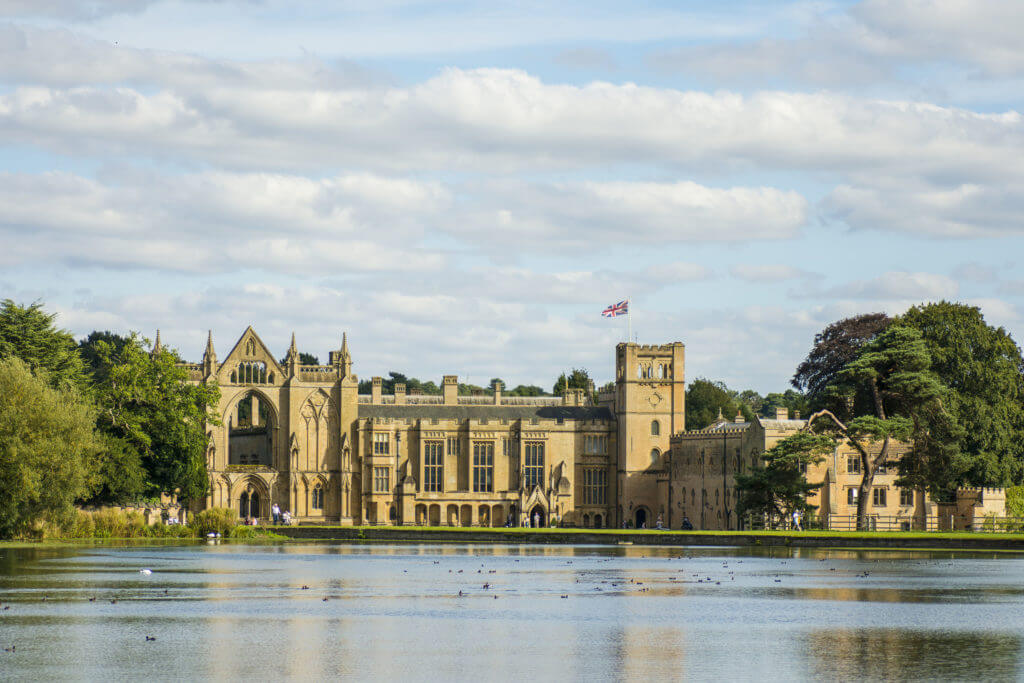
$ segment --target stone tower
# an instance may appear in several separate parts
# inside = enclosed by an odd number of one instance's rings
[[[619,343],[616,348],[616,385],[615,408],[618,432],[619,524],[629,520],[635,525],[646,523],[647,528],[653,528],[659,515],[666,526],[673,523],[668,505],[668,457],[671,434],[685,429],[685,345],[679,341],[664,345],[640,345],[632,343]]]

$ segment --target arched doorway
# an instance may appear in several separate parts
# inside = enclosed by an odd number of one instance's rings
[[[635,528],[639,529],[642,528],[646,528],[648,517],[646,508],[641,507],[636,510],[635,515]]]
[[[250,517],[258,519],[260,516],[260,494],[256,491],[248,489],[242,492],[239,501],[239,514],[240,518],[245,519]]]
[[[538,504],[533,507],[529,515],[529,519],[531,527],[542,528],[546,526],[546,514],[542,506]]]

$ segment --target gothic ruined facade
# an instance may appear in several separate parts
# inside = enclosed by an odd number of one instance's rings
[[[656,346],[621,343],[615,349],[616,380],[612,389],[599,394],[595,403],[585,390],[568,390],[562,397],[504,397],[499,383],[486,396],[458,396],[456,376],[444,376],[441,396],[409,395],[399,383],[393,395],[383,395],[381,378],[373,378],[371,395],[360,395],[346,338],[325,365],[301,365],[294,338],[281,364],[250,326],[221,362],[217,359],[211,334],[201,364],[186,364],[192,381],[216,384],[220,388],[219,425],[210,426],[207,462],[211,488],[203,507],[231,507],[243,515],[266,519],[274,502],[301,522],[481,526],[520,525],[524,520],[590,527],[653,524],[668,513],[669,479],[665,464],[671,435],[684,429],[685,404],[684,345],[678,342]]]

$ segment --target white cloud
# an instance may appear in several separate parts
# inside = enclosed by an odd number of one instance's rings
[[[652,57],[653,63],[663,68],[680,69],[700,76],[735,82],[760,83],[766,78],[778,81],[800,81],[818,85],[853,85],[905,78],[902,72],[908,67],[918,67],[914,81],[922,81],[920,67],[946,67],[954,65],[969,69],[974,77],[999,78],[1024,76],[1024,47],[1019,38],[1024,29],[1024,17],[1015,4],[1001,0],[865,0],[838,14],[830,3],[822,5],[820,14],[808,24],[805,31],[793,38],[765,38],[661,50]]]
[[[125,12],[139,12],[160,0],[4,0],[0,5],[0,16],[17,17],[43,17],[64,18],[72,20],[91,20]]]
[[[0,78],[10,83],[71,87],[90,85],[122,85],[155,86],[185,92],[194,92],[209,88],[269,90],[278,91],[332,89],[343,87],[369,87],[387,80],[384,75],[343,60],[325,61],[310,55],[302,59],[270,59],[253,61],[210,58],[196,54],[135,48],[86,37],[68,29],[43,29],[25,25],[0,23]]]
[[[433,221],[449,206],[450,197],[440,184],[359,174],[317,179],[269,174],[236,174],[212,172],[176,176],[126,175],[109,184],[65,173],[25,174],[0,174],[0,232],[13,247],[0,254],[0,261],[11,266],[43,259],[71,264],[197,272],[222,272],[256,268],[270,271],[300,273],[334,272],[338,268],[356,271],[439,269],[446,258],[439,252],[417,248],[426,230],[424,221]]]
[[[901,301],[912,300],[916,302],[955,298],[959,291],[958,283],[948,276],[923,272],[907,272],[891,271],[870,279],[855,281],[832,287],[818,293],[809,292],[808,296],[842,299],[851,299],[885,301]]]
[[[806,277],[808,273],[798,268],[782,264],[737,264],[730,269],[730,273],[735,277],[750,282],[758,282],[762,283],[779,282]]]
[[[283,273],[310,273],[438,270],[449,258],[437,245],[445,237],[457,238],[455,251],[480,250],[512,258],[570,246],[601,252],[625,228],[635,243],[672,244],[687,242],[777,239],[793,235],[804,221],[805,201],[799,195],[766,188],[717,190],[690,183],[656,184],[592,183],[521,186],[516,182],[491,183],[477,196],[478,186],[449,186],[438,182],[358,173],[315,179],[285,174],[211,171],[189,174],[165,175],[135,169],[105,174],[98,180],[66,173],[0,174],[0,235],[7,235],[12,246],[0,254],[0,262],[10,266],[45,258],[69,264],[211,273],[255,269]],[[678,264],[651,276],[679,280],[705,277],[705,272]],[[549,283],[553,289],[573,285],[565,280]]]
[[[889,230],[923,234],[940,237],[981,237],[1005,234],[1024,234],[1024,184],[1019,177],[996,179],[983,183],[961,183],[950,186],[929,184],[923,181],[877,176],[872,178],[861,178],[861,185],[838,185],[822,203],[823,210],[832,218],[843,221],[853,229]]]
[[[498,242],[538,239],[591,248],[626,234],[631,243],[724,242],[787,238],[795,236],[807,220],[807,202],[799,193],[771,188],[711,188],[691,182],[662,183],[642,182],[587,182],[546,184],[503,181],[488,184],[480,188],[482,208],[472,207],[473,220],[452,230],[463,236],[484,226],[494,230],[491,238]]]
[[[988,114],[918,103],[858,99],[830,93],[806,94],[763,92],[748,97],[726,92],[712,94],[597,82],[582,86],[547,84],[521,71],[494,69],[447,69],[431,79],[409,87],[282,90],[210,88],[185,94],[169,90],[146,92],[130,88],[79,88],[21,87],[0,96],[0,139],[29,141],[60,152],[82,154],[143,153],[217,162],[238,167],[322,169],[354,164],[367,168],[501,171],[586,168],[644,161],[683,167],[727,169],[738,165],[779,169],[927,173],[950,182],[1024,174],[1024,161],[1016,152],[1024,141],[1020,113]]]

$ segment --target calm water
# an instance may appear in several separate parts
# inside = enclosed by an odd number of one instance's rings
[[[1024,562],[1021,556],[831,551],[753,552],[745,550],[624,547],[287,545],[271,546],[224,545],[0,549],[0,645],[15,652],[0,652],[0,678],[7,680],[185,680],[203,678],[246,680],[353,678],[406,680],[813,679],[925,679],[1018,680],[1024,677]]]

